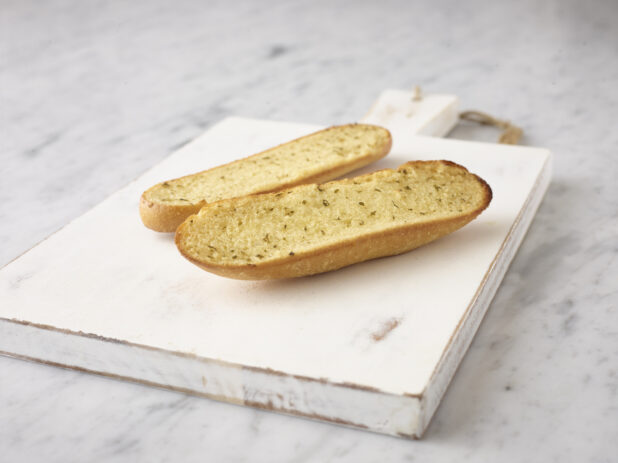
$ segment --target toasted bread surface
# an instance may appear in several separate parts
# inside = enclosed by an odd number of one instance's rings
[[[176,232],[176,246],[186,258],[207,271],[231,278],[260,280],[304,276],[333,270],[370,259],[407,252],[461,228],[480,214],[490,203],[493,194],[486,182],[463,167],[448,161],[411,161],[394,170],[388,169],[357,177],[320,184],[302,185],[275,193],[253,195],[215,202],[206,206],[183,222]]]
[[[311,134],[237,161],[184,177],[159,183],[144,192],[140,201],[140,215],[144,224],[151,229],[162,232],[173,232],[185,218],[198,211],[206,204],[224,199],[251,194],[277,191],[304,183],[320,183],[336,178],[384,157],[390,150],[392,141],[389,131],[379,126],[363,124],[350,124],[330,128]]]

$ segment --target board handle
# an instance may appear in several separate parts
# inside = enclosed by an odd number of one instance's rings
[[[384,90],[368,112],[360,121],[366,123],[380,125],[394,132],[402,131],[409,134],[442,137],[448,134],[457,124],[461,120],[469,121],[502,129],[498,142],[504,144],[517,144],[523,134],[523,130],[519,127],[506,120],[499,119],[480,111],[466,111],[458,113],[459,100],[455,95],[441,94],[424,94],[418,85],[411,91],[407,91],[390,89]]]
[[[361,120],[365,123],[383,126],[393,132],[439,137],[445,136],[459,122],[459,100],[455,95],[441,94],[430,94],[419,96],[416,92],[391,89],[387,89],[382,92],[369,111]]]

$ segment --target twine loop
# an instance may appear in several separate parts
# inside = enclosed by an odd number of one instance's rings
[[[488,114],[478,111],[465,111],[460,114],[460,119],[477,123],[484,125],[494,126],[503,130],[499,138],[498,142],[502,144],[517,144],[523,134],[523,130],[509,121],[496,118]]]

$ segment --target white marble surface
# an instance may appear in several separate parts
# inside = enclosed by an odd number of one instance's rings
[[[453,381],[423,441],[407,441],[239,407],[0,357],[0,446],[3,461],[333,461],[614,461],[618,452],[618,278],[618,190],[617,133],[612,123],[618,108],[617,2],[465,2],[416,2],[344,3],[240,2],[232,7],[223,2],[79,2],[69,0],[62,2],[4,2],[0,8],[0,225],[0,263],[5,263],[85,211],[219,119],[230,114],[322,124],[345,122],[361,117],[382,88],[421,84],[430,91],[458,93],[464,105],[514,119],[526,129],[525,144],[549,147],[555,154],[554,182],[470,350]],[[488,139],[492,131],[460,128],[453,136]]]

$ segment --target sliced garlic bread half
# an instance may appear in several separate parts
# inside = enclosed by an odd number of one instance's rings
[[[490,203],[493,194],[486,182],[463,167],[448,161],[414,161],[402,165],[396,170],[388,169],[349,179],[299,186],[275,193],[246,196],[209,204],[183,222],[177,230],[175,239],[177,247],[186,258],[207,271],[230,278],[257,280],[296,277],[326,272],[371,259],[404,253],[457,230],[476,218]]]
[[[350,124],[326,129],[300,138],[245,158],[191,175],[159,183],[143,193],[140,203],[140,215],[145,226],[159,232],[174,232],[179,224],[188,216],[197,212],[205,205],[219,200],[252,194],[277,191],[305,183],[319,183],[333,179],[371,163],[387,155],[390,150],[392,141],[388,130],[378,126],[363,124]]]

